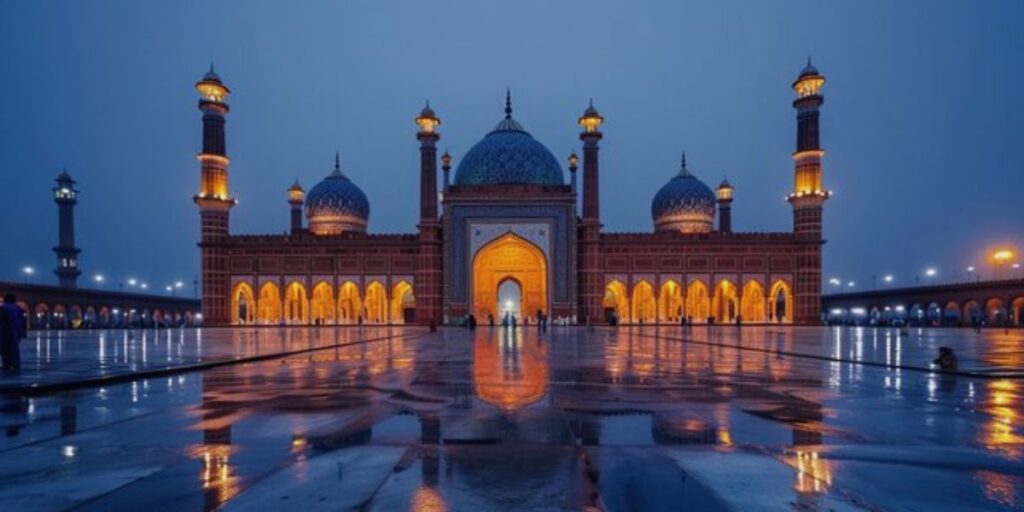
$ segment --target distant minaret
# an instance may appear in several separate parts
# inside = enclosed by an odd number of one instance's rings
[[[288,190],[288,202],[290,206],[290,226],[291,234],[299,234],[303,229],[302,217],[305,192],[297,180]]]
[[[820,148],[819,125],[820,108],[824,101],[820,91],[825,82],[825,77],[819,74],[809,59],[806,66],[792,85],[797,97],[793,102],[793,106],[797,111],[797,139],[796,150],[792,155],[795,163],[794,188],[788,199],[794,210],[794,231],[800,236],[821,239],[823,205],[831,193],[823,187],[821,161],[825,151]]]
[[[66,288],[77,288],[77,280],[81,273],[79,269],[77,260],[80,250],[75,246],[74,223],[74,207],[77,202],[78,190],[74,188],[75,182],[65,170],[56,179],[57,186],[53,189],[55,201],[58,206],[59,236],[58,245],[53,249],[57,257],[57,266],[54,271],[58,278],[60,286]]]
[[[578,288],[582,310],[578,312],[578,320],[590,323],[603,322],[603,299],[605,292],[605,285],[601,271],[600,238],[601,224],[599,214],[599,167],[598,163],[599,143],[603,136],[600,130],[604,120],[591,101],[578,121],[582,131],[579,136],[583,143],[583,202],[580,232],[579,274],[580,278]]]
[[[201,166],[201,179],[200,190],[193,198],[199,209],[201,221],[201,236],[200,240],[202,283],[202,309],[205,324],[213,326],[229,324],[229,277],[227,271],[227,255],[225,249],[216,246],[216,242],[229,236],[229,214],[236,201],[230,196],[228,181],[228,168],[230,161],[226,154],[225,117],[230,108],[225,101],[230,92],[215,72],[211,63],[210,69],[195,86],[200,95],[198,106],[203,114],[203,126],[202,149],[198,156]]]
[[[442,227],[438,216],[437,169],[437,152],[436,143],[441,138],[436,128],[442,123],[427,103],[415,120],[418,129],[416,137],[420,144],[420,216],[418,225],[419,233],[419,269],[414,286],[414,295],[416,303],[416,322],[420,324],[441,324],[442,296]],[[444,161],[447,168],[450,163],[450,157]]]
[[[717,187],[716,192],[718,207],[719,232],[724,233],[732,233],[731,204],[733,200],[733,195],[734,189],[727,179],[723,179],[720,185]]]
[[[820,91],[826,80],[808,60],[806,65],[792,86],[798,97],[792,103],[797,112],[797,135],[796,150],[793,154],[795,168],[794,175],[794,191],[787,197],[793,208],[793,229],[798,240],[806,242],[796,257],[794,284],[794,321],[798,323],[811,324],[820,322],[820,309],[822,262],[822,220],[823,206],[831,193],[822,185],[822,169],[821,162],[825,152],[820,147],[819,122],[820,108],[824,101]]]

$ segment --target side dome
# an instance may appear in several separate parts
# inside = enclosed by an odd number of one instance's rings
[[[334,170],[310,190],[305,199],[306,216],[309,222],[309,231],[316,235],[334,235],[346,232],[366,233],[369,214],[369,202],[363,191],[341,172],[337,154]]]
[[[716,196],[708,186],[690,173],[686,166],[684,153],[679,173],[659,190],[652,201],[651,212],[656,231],[675,231],[683,233],[706,233],[711,232],[714,220]]]
[[[510,98],[506,96],[505,117],[497,126],[467,152],[458,165],[454,179],[454,185],[487,185],[510,184],[564,185],[564,176],[558,161],[546,147],[535,139],[516,121],[511,116]]]

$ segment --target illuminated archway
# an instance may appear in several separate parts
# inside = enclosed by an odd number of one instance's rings
[[[521,311],[527,316],[533,316],[538,311],[547,312],[547,261],[542,251],[532,243],[514,234],[509,233],[489,243],[479,250],[473,260],[473,279],[472,283],[473,311],[479,321],[493,314],[495,318],[500,318],[498,314],[497,294],[499,284],[509,278],[513,278],[521,286],[522,296]]]
[[[633,311],[631,317],[634,322],[653,323],[657,320],[657,304],[654,297],[654,293],[652,285],[647,280],[642,280],[634,284],[631,302]]]
[[[943,324],[955,325],[959,323],[961,319],[960,307],[956,302],[950,301],[945,306],[943,314]]]
[[[279,287],[275,283],[267,282],[261,286],[258,303],[258,321],[263,324],[270,324],[272,325],[281,323],[282,317],[281,296]]]
[[[391,301],[391,323],[401,324],[405,323],[407,310],[415,309],[415,300],[412,287],[407,281],[401,281],[392,286]]]
[[[335,310],[334,293],[332,285],[326,282],[321,281],[314,286],[312,295],[311,312],[311,320],[316,324],[333,324],[335,319]]]
[[[708,286],[702,280],[695,280],[690,282],[687,288],[685,311],[687,316],[692,320],[704,322],[711,316],[710,309],[710,303]]]
[[[614,314],[620,322],[625,322],[629,320],[629,301],[625,285],[621,281],[613,280],[607,284],[603,304],[606,316],[606,320],[610,320],[610,315]]]
[[[780,280],[776,280],[772,285],[769,294],[769,309],[768,314],[770,320],[778,322],[789,323],[793,321],[793,298],[790,286],[786,281]]]
[[[743,322],[766,322],[766,304],[763,287],[757,280],[750,280],[743,286],[740,311]]]
[[[68,314],[68,323],[71,328],[78,328],[83,324],[83,319],[82,310],[80,306],[76,305],[72,305]]]
[[[52,316],[54,325],[59,328],[65,328],[67,325],[68,316],[65,306],[61,304],[54,305]]]
[[[239,282],[233,288],[231,298],[231,320],[232,324],[251,324],[255,322],[257,314],[257,305],[252,287],[246,282]]]
[[[362,307],[360,298],[359,287],[353,282],[347,281],[339,287],[338,308],[338,322],[349,324],[358,322],[362,315]]]
[[[1024,319],[1022,319],[1022,314],[1024,314],[1024,297],[1018,297],[1012,300],[1011,305],[1012,321],[1014,325],[1024,325]]]
[[[714,294],[712,298],[712,313],[717,323],[726,323],[734,321],[739,311],[739,306],[736,286],[731,281],[725,280],[721,280],[716,284]]]
[[[286,287],[285,294],[284,310],[286,323],[291,324],[305,324],[309,323],[309,302],[306,289],[301,283],[293,282]]]
[[[50,322],[50,309],[48,305],[44,303],[40,303],[35,306],[34,313],[34,317],[30,323],[35,326],[48,326]]]
[[[1004,304],[1002,300],[998,298],[991,298],[986,301],[984,317],[989,325],[1001,325],[1005,319],[1005,313]]]
[[[668,280],[661,285],[658,301],[658,317],[659,321],[668,322],[677,322],[684,313],[684,300],[681,286],[676,282],[672,280]]]
[[[964,321],[972,324],[982,322],[984,315],[977,301],[971,300],[965,303],[963,307],[963,313],[962,317]]]
[[[388,311],[387,304],[386,291],[384,287],[380,282],[374,281],[367,286],[365,296],[365,300],[366,320],[371,323],[386,323]]]

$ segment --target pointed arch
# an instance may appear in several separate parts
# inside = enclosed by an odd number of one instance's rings
[[[1002,299],[994,297],[985,301],[985,311],[983,317],[989,325],[1001,325],[1005,320],[1006,316],[1004,303]]]
[[[687,316],[692,320],[704,322],[711,316],[710,309],[710,303],[708,285],[703,281],[698,279],[692,281],[688,284],[685,302],[685,311]]]
[[[726,323],[734,321],[739,312],[739,304],[736,285],[728,280],[720,280],[716,285],[712,300],[712,315],[717,323]]]
[[[679,318],[684,315],[684,300],[681,286],[675,281],[670,279],[665,281],[661,286],[658,298],[658,320],[662,322],[678,322]]]
[[[280,289],[276,283],[270,282],[266,282],[260,288],[260,292],[257,304],[258,318],[259,323],[273,325],[280,324],[282,320],[282,313],[281,294]]]
[[[1024,314],[1024,296],[1020,296],[1011,300],[1010,304],[1011,324],[1020,326],[1024,324],[1024,319],[1022,319],[1022,314]]]
[[[338,304],[338,323],[349,324],[357,323],[362,316],[362,306],[360,296],[360,291],[357,285],[351,281],[346,281],[339,287]]]
[[[386,291],[383,285],[377,281],[373,281],[366,288],[364,308],[365,308],[365,317],[368,323],[386,323],[387,319],[387,302]]]
[[[634,322],[655,323],[657,319],[657,304],[655,299],[653,286],[647,280],[642,280],[633,285],[632,302],[633,309],[632,314],[632,318]]]
[[[791,323],[793,320],[793,296],[791,290],[790,284],[784,280],[779,279],[774,281],[769,292],[769,308],[768,313],[770,321],[785,323]]]
[[[499,284],[511,276],[521,286],[521,314],[532,317],[538,311],[548,313],[548,266],[547,257],[542,249],[525,238],[510,232],[489,242],[477,250],[472,260],[472,311],[479,321],[491,315],[498,317],[497,291]]]
[[[251,286],[248,282],[242,281],[235,284],[232,291],[231,298],[231,311],[230,320],[232,324],[238,325],[255,323],[257,312],[257,305],[254,292]]]
[[[747,322],[763,323],[767,320],[766,307],[766,301],[764,293],[764,289],[760,282],[756,280],[749,280],[743,286],[740,311],[742,321]]]
[[[314,286],[312,294],[311,311],[311,319],[314,324],[335,324],[335,311],[334,290],[332,285],[325,281],[320,281]]]
[[[628,322],[630,315],[629,300],[626,287],[620,280],[613,280],[607,284],[603,304],[606,321],[610,321],[611,315],[616,315],[618,322]]]
[[[391,301],[391,323],[398,324],[405,323],[406,317],[406,311],[415,308],[415,299],[413,295],[413,287],[407,282],[402,280],[392,286]]]
[[[286,323],[291,324],[309,324],[309,301],[306,288],[304,285],[298,282],[292,282],[286,287],[285,294],[284,310]]]

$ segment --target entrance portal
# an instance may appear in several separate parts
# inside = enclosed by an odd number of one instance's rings
[[[473,260],[472,275],[473,312],[479,322],[484,323],[489,317],[499,324],[510,301],[521,320],[534,319],[539,311],[547,313],[547,299],[548,281],[546,257],[538,247],[515,234],[509,233],[487,244],[478,251]]]
[[[496,310],[500,312],[498,319],[503,319],[508,315],[517,319],[522,319],[522,289],[519,283],[511,278],[502,281],[498,288],[498,298]]]

